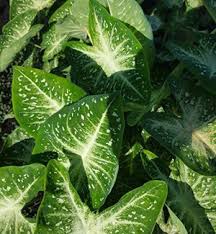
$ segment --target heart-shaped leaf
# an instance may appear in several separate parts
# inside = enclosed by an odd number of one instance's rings
[[[45,8],[47,8],[51,6],[55,1],[56,0],[12,0],[10,4],[10,17],[11,19],[21,14],[30,10],[34,10],[39,11]]]
[[[204,5],[208,11],[210,15],[211,15],[215,22],[216,22],[216,4],[215,0],[203,0],[203,3]]]
[[[68,159],[70,160],[71,172],[71,178],[73,183],[77,189],[82,191],[84,186],[83,179],[86,177],[82,174],[86,174],[88,181],[88,188],[90,192],[93,207],[96,208],[100,207],[104,202],[111,190],[115,181],[118,169],[118,162],[117,157],[120,151],[123,131],[124,126],[120,100],[117,96],[102,95],[96,96],[89,96],[81,100],[74,104],[65,107],[59,112],[50,117],[40,129],[36,142],[34,153],[40,153],[46,151],[56,151],[60,156],[60,160],[64,162],[68,167]]]
[[[215,195],[216,197],[215,189],[216,177],[207,176],[203,176],[195,172],[185,165],[181,160],[177,160],[171,164],[171,172],[170,176],[166,175],[162,172],[161,168],[162,161],[152,160],[146,158],[148,157],[143,157],[144,167],[145,169],[153,179],[161,179],[165,181],[168,185],[169,189],[167,204],[177,216],[184,224],[189,233],[194,234],[200,233],[207,234],[211,234],[215,233],[214,228],[216,231],[215,206]]]
[[[0,233],[27,233],[32,234],[35,232],[36,224],[36,219],[29,219],[25,218],[22,214],[22,209],[26,203],[30,202],[34,197],[36,197],[38,192],[44,190],[44,186],[46,173],[46,169],[43,165],[36,164],[20,167],[6,167],[0,168],[0,214],[1,212],[0,221]]]
[[[16,17],[3,27],[3,34],[0,38],[0,72],[6,69],[8,65],[12,62],[17,53],[21,51],[28,43],[30,39],[36,35],[41,29],[43,25],[35,25],[31,27],[33,21],[37,13],[35,10],[31,10],[24,13]]]
[[[85,92],[80,88],[69,81],[65,79],[52,74],[47,73],[41,70],[30,68],[18,67],[18,66],[14,68],[14,70],[12,89],[13,107],[16,118],[21,126],[30,134],[35,137],[40,126],[47,118],[58,111],[66,105],[76,101],[85,95]]]
[[[165,113],[153,113],[147,114],[143,121],[144,127],[153,137],[173,154],[181,159],[190,167],[194,170],[202,174],[211,175],[216,175],[216,149],[215,145],[216,139],[215,135],[216,127],[216,97],[210,95],[202,89],[198,87],[194,87],[193,83],[180,81],[178,82],[173,82],[172,86],[173,92],[179,102],[182,110],[182,114],[181,118],[176,117]]]
[[[73,49],[79,51],[88,56],[91,60],[83,67],[84,60],[82,62],[82,56],[76,57],[78,56],[73,57],[73,52],[70,59],[73,69],[79,69],[74,67],[73,66],[74,58],[78,60],[89,76],[90,84],[93,78],[95,86],[94,89],[97,90],[109,92],[114,90],[121,91],[125,101],[130,102],[138,102],[145,103],[149,101],[150,95],[150,89],[148,65],[142,50],[142,46],[130,30],[118,20],[110,16],[106,10],[95,0],[90,0],[90,7],[89,32],[93,46],[88,46],[78,42],[70,42],[66,44]],[[98,72],[98,77],[95,77],[95,70],[98,70],[99,65],[101,68],[101,72]],[[101,76],[104,70],[107,77]],[[82,76],[78,78],[82,80]]]
[[[99,214],[92,213],[86,205],[82,203],[76,191],[70,183],[69,177],[64,167],[53,159],[48,166],[48,174],[47,191],[46,193],[40,209],[38,228],[36,233],[62,233],[66,234],[85,233],[99,233],[103,234],[114,233],[144,233],[148,234],[152,233],[157,218],[162,208],[166,198],[167,192],[166,183],[159,181],[152,181],[147,183],[143,186],[132,191],[123,196],[117,204]]]
[[[181,61],[193,72],[197,75],[200,80],[203,87],[214,94],[216,94],[216,37],[213,33],[208,35],[203,35],[201,39],[199,40],[198,45],[191,46],[185,47],[187,46],[180,46],[176,44],[171,43],[169,44],[169,48],[175,57]]]

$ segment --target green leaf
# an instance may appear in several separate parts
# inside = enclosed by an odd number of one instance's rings
[[[66,105],[76,101],[85,95],[85,92],[80,88],[69,81],[65,79],[52,74],[47,73],[41,70],[36,69],[28,67],[18,67],[17,65],[14,69],[12,88],[12,92],[13,106],[15,116],[21,127],[25,129],[29,134],[35,137],[40,126],[46,119],[53,114],[57,112]]]
[[[195,172],[186,166],[182,161],[178,160],[176,160],[173,166],[173,171],[171,175],[172,178],[176,180],[184,183],[188,185],[189,185],[193,192],[195,198],[198,202],[200,206],[204,209],[207,216],[211,224],[215,231],[216,231],[216,206],[215,199],[216,195],[215,191],[216,181],[216,176],[203,176]],[[216,233],[214,232],[213,232],[212,228],[208,228],[210,229],[205,230],[205,233]],[[175,169],[176,170],[177,170],[179,175],[177,177]],[[172,202],[174,207],[176,205],[175,202]],[[180,206],[177,205],[179,210]],[[185,211],[181,211],[182,214]]]
[[[115,96],[103,95],[96,96],[89,96],[71,105],[65,107],[59,112],[50,117],[40,129],[36,142],[34,153],[40,153],[46,151],[54,151],[58,153],[60,157],[60,161],[63,161],[67,166],[67,168],[71,166],[71,178],[76,188],[82,191],[84,186],[83,180],[84,178],[83,174],[86,174],[88,181],[88,188],[90,192],[93,207],[96,208],[100,207],[104,202],[111,190],[115,181],[118,169],[118,162],[117,157],[119,154],[121,147],[122,137],[124,125],[120,99]]]
[[[47,192],[45,192],[45,196],[40,209],[38,228],[36,233],[62,233],[66,234],[79,233],[101,233],[105,234],[112,233],[144,233],[148,234],[152,233],[156,220],[161,210],[166,198],[167,192],[166,184],[164,182],[156,181],[152,181],[128,193],[120,199],[118,203],[99,214],[92,213],[86,205],[82,203],[76,191],[70,183],[69,177],[64,167],[56,161],[52,160],[48,166],[48,175]]]
[[[153,35],[152,31],[151,26],[143,12],[143,11],[140,5],[135,1],[137,0],[107,0],[110,12],[111,15],[132,26],[138,31],[142,33],[145,37],[151,40],[153,39]]]
[[[43,25],[35,25],[31,27],[33,21],[37,13],[37,12],[33,10],[24,13],[16,17],[7,24],[5,25],[3,29],[3,34],[1,38],[0,36],[0,72],[6,69],[8,65],[12,62],[17,53],[21,51],[28,43],[30,39],[36,35],[41,29]]]
[[[72,70],[74,69],[73,64],[74,60],[78,58],[83,70],[88,74],[88,79],[90,83],[95,83],[93,89],[101,92],[121,91],[125,101],[130,102],[138,102],[145,103],[149,101],[150,95],[150,88],[148,64],[143,53],[142,46],[130,30],[122,23],[118,20],[110,16],[106,10],[98,3],[94,0],[91,0],[90,6],[89,33],[93,46],[88,46],[82,43],[76,42],[70,42],[66,45],[75,50],[79,51],[88,56],[91,60],[87,62],[87,60],[82,61],[82,56],[75,56],[73,59],[73,52],[70,58],[72,66]],[[98,73],[98,77],[95,76],[95,69]],[[104,78],[103,71],[106,73],[107,77]],[[98,70],[99,66],[101,67],[101,71]]]
[[[10,6],[10,18],[12,19],[17,16],[21,14],[30,10],[34,10],[38,12],[39,11],[45,8],[47,8],[51,6],[55,1],[56,0],[12,0]]]
[[[182,159],[184,163],[199,173],[209,175],[216,175],[216,151],[215,144],[216,140],[215,136],[216,126],[216,97],[210,95],[200,88],[193,85],[195,84],[184,81],[178,81],[172,83],[172,91],[179,103],[182,111],[181,117],[172,116],[172,115],[164,113],[150,113],[145,116],[143,122],[144,128],[150,134],[163,146],[174,155]]]
[[[170,43],[168,46],[171,51],[175,57],[181,61],[187,66],[189,70],[195,73],[200,81],[203,87],[214,94],[216,94],[216,37],[213,33],[208,35],[203,35],[201,39],[199,40],[198,45],[191,46],[185,47],[187,46],[180,46],[176,44]]]
[[[144,168],[149,174],[153,179],[162,179],[168,184],[169,192],[167,200],[167,204],[172,210],[175,214],[184,224],[189,233],[194,234],[200,233],[205,234],[214,234],[215,222],[215,177],[203,176],[193,171],[186,166],[182,161],[178,160],[172,164],[171,168],[172,170],[170,176],[169,176],[162,172],[161,167],[163,162],[161,160],[159,161],[147,159],[147,157],[143,157]]]
[[[164,214],[162,216],[157,222],[162,230],[164,231],[162,232],[173,234],[188,234],[187,229],[186,231],[185,227],[181,221],[169,207],[167,207],[169,215],[169,217],[167,221],[165,223],[165,219]]]
[[[73,0],[68,0],[58,8],[52,15],[49,20],[49,23],[56,22],[65,18],[66,16],[71,15],[73,14],[73,10],[72,12],[74,2],[76,1]]]
[[[57,23],[51,27],[48,32],[44,34],[42,43],[42,47],[46,50],[43,59],[45,62],[51,59],[63,49],[63,44],[71,38],[75,38],[85,40],[87,39],[88,29],[89,4],[89,0],[68,0],[51,16],[50,22],[56,21]]]
[[[19,127],[15,129],[12,133],[8,135],[6,139],[4,144],[4,148],[8,148],[17,143],[26,139],[27,139],[31,138],[25,130]]]
[[[35,197],[36,197],[38,192],[44,190],[44,186],[46,173],[46,169],[44,166],[37,164],[32,164],[32,165],[20,167],[6,167],[0,168],[0,223],[0,233],[12,233],[16,234],[21,233],[25,233],[34,234],[36,227],[36,219],[27,219],[23,216],[21,211],[25,204],[31,201]]]
[[[65,32],[61,31],[61,33],[57,32],[57,27],[58,26],[54,25],[50,28],[50,30],[43,34],[43,39],[41,45],[42,49],[45,49],[43,57],[43,61],[45,62],[51,60],[56,55],[60,52],[62,51],[64,43],[68,41],[67,40],[71,37]],[[63,26],[63,29],[65,29],[65,26],[61,24],[61,28]],[[60,28],[60,25],[59,26]]]
[[[203,0],[203,3],[204,5],[208,11],[210,15],[211,15],[215,22],[216,22],[216,4],[215,0]]]

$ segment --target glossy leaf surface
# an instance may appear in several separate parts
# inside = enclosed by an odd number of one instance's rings
[[[166,184],[159,181],[154,181],[147,183],[143,186],[132,191],[123,196],[117,204],[112,207],[107,209],[100,214],[91,213],[88,207],[82,203],[78,195],[73,187],[70,183],[68,174],[66,172],[64,167],[56,161],[51,161],[48,166],[48,176],[47,191],[40,210],[38,230],[37,233],[62,233],[66,234],[77,233],[96,233],[101,234],[118,233],[144,233],[148,234],[152,233],[156,220],[166,199],[167,191]]]
[[[21,234],[19,233],[27,234],[25,233],[33,234],[36,228],[36,220],[32,219],[30,220],[24,217],[21,211],[25,204],[30,201],[35,197],[36,197],[38,192],[44,190],[45,175],[46,170],[44,166],[38,164],[28,165],[30,166],[16,167],[13,166],[0,168],[0,230],[1,234]]]
[[[77,86],[73,84],[69,81],[65,79],[52,74],[47,73],[41,70],[36,69],[28,67],[18,67],[17,65],[14,69],[12,93],[13,99],[13,107],[16,118],[21,126],[30,134],[35,137],[40,126],[47,118],[60,110],[64,106],[76,101],[85,95],[85,92]]]
[[[118,170],[118,162],[117,157],[120,151],[124,125],[122,111],[118,109],[121,105],[120,100],[116,96],[102,95],[96,96],[89,96],[74,104],[65,107],[59,112],[50,117],[41,128],[39,135],[36,140],[36,146],[33,153],[40,153],[46,151],[56,151],[60,156],[60,161],[63,161],[71,171],[71,178],[76,188],[80,191],[85,187],[84,174],[86,174],[88,182],[88,188],[90,192],[93,207],[96,208],[100,207],[104,202],[111,190],[115,181]]]

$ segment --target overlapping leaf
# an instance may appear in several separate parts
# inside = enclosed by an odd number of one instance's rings
[[[165,183],[158,181],[152,181],[130,192],[120,199],[118,203],[112,207],[104,211],[100,214],[91,213],[88,207],[82,203],[78,195],[73,187],[70,183],[69,177],[64,167],[56,161],[51,161],[48,166],[48,176],[47,191],[40,210],[38,229],[36,233],[62,233],[66,234],[79,233],[96,233],[100,234],[117,233],[152,233],[156,220],[161,210],[166,198],[167,190]]]
[[[149,73],[148,68],[148,64],[143,53],[141,44],[139,42],[133,34],[126,26],[116,19],[110,16],[106,10],[98,3],[94,0],[91,0],[90,5],[89,34],[93,45],[92,47],[81,43],[73,42],[69,42],[67,45],[71,48],[80,52],[89,57],[89,60],[82,60],[83,56],[72,56],[70,58],[71,64],[79,59],[79,61],[82,65],[83,72],[85,76],[80,76],[79,79],[84,79],[87,83],[87,78],[90,83],[94,82],[94,89],[107,92],[115,90],[121,91],[125,101],[130,102],[138,102],[143,103],[148,102],[150,95]],[[105,72],[107,77],[103,76],[103,71]],[[77,71],[78,67],[72,67]],[[97,71],[98,76],[94,76]]]
[[[137,0],[107,0],[110,12],[111,15],[132,26],[138,31],[142,33],[145,37],[152,41],[153,37],[151,26],[143,12],[142,8],[139,5],[136,1]]]
[[[208,11],[210,15],[211,15],[215,22],[216,22],[216,4],[215,0],[203,0],[203,3],[204,5]]]
[[[172,86],[173,88],[173,92],[179,102],[182,110],[182,117],[177,117],[164,113],[153,113],[147,114],[143,121],[144,127],[153,137],[173,154],[181,159],[190,167],[201,174],[212,175],[216,175],[216,150],[215,146],[216,140],[215,136],[216,124],[216,97],[210,95],[202,89],[197,87],[193,88],[193,84],[186,82],[174,82]]]
[[[42,46],[45,50],[45,53],[43,58],[45,62],[46,61],[51,59],[63,49],[63,44],[70,38],[74,38],[81,39],[85,40],[87,38],[89,9],[89,0],[67,0],[51,17],[50,22],[58,22],[52,26],[48,32],[44,34]],[[100,0],[101,3],[105,4],[103,0]]]
[[[39,128],[42,123],[50,116],[58,111],[66,105],[76,101],[85,95],[85,92],[80,88],[69,81],[65,79],[52,74],[47,73],[41,70],[35,69],[33,68],[15,67],[14,70],[12,89],[13,107],[16,118],[21,126],[30,134],[35,137]]]
[[[215,233],[215,195],[216,197],[215,189],[216,177],[203,176],[195,172],[185,165],[181,160],[177,160],[173,163],[171,167],[172,171],[169,177],[163,173],[160,168],[161,164],[161,161],[157,163],[157,161],[145,158],[144,161],[145,168],[151,176],[155,179],[162,179],[167,182],[169,188],[169,192],[167,202],[168,205],[177,216],[184,224],[189,233],[193,234],[200,233],[207,234],[211,234]]]
[[[208,35],[203,35],[197,45],[185,47],[177,45],[178,44],[169,44],[169,48],[175,57],[181,61],[193,72],[197,75],[201,82],[204,88],[205,88],[209,91],[215,94],[216,92],[216,37],[213,33]]]
[[[35,10],[33,10],[26,12],[16,17],[3,27],[3,34],[0,38],[0,72],[7,68],[7,67],[12,61],[18,52],[22,50],[27,44],[29,40],[30,39],[35,36],[42,27],[42,25],[35,25],[31,27],[33,21],[37,13]]]
[[[46,170],[44,166],[37,164],[27,166],[19,167],[6,167],[0,168],[0,231],[2,233],[11,233],[16,234],[20,233],[27,234],[25,233],[34,234],[36,227],[36,219],[29,219],[25,218],[22,214],[22,209],[26,203],[31,201],[35,197],[36,197],[38,192],[44,190],[44,186],[45,180]]]
[[[39,11],[43,9],[51,6],[55,1],[56,0],[12,0],[10,4],[10,17],[11,19],[21,14],[30,10],[34,10],[38,12]]]
[[[93,207],[98,208],[104,203],[105,199],[111,190],[115,181],[118,169],[118,162],[117,157],[121,147],[121,143],[124,125],[121,107],[120,99],[115,96],[105,95],[99,95],[97,96],[89,96],[74,104],[65,107],[59,112],[50,117],[40,129],[40,133],[36,140],[36,146],[33,152],[38,153],[46,151],[54,151],[60,154],[60,160],[64,162],[69,167],[71,172],[71,178],[77,189],[82,191],[85,186],[85,173],[88,181],[88,188],[90,192]],[[68,160],[69,158],[70,164],[68,165]]]

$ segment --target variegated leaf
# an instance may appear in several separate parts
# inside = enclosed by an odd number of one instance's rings
[[[90,83],[94,82],[94,89],[100,92],[104,91],[109,92],[115,90],[121,91],[125,101],[130,102],[136,102],[145,103],[149,101],[150,95],[149,73],[148,64],[143,53],[142,46],[130,30],[118,20],[110,16],[106,10],[95,0],[90,0],[90,7],[89,32],[93,46],[88,46],[82,43],[72,42],[66,43],[69,47],[80,52],[89,57],[90,60],[82,61],[82,56],[78,57],[83,69],[86,69],[86,77],[88,73]],[[77,56],[73,57],[73,52],[70,60],[72,65]],[[107,77],[102,76],[104,70]],[[94,76],[97,69],[98,77]],[[102,68],[98,71],[99,66]],[[82,76],[78,78],[82,80]],[[83,64],[88,61],[83,67]],[[74,66],[73,69],[77,69]]]
[[[216,92],[216,37],[213,33],[208,35],[203,35],[197,45],[185,47],[177,45],[178,44],[169,44],[169,48],[175,57],[181,61],[193,72],[197,75],[201,82],[202,86],[208,90],[209,91],[215,94]]]
[[[154,181],[147,183],[143,186],[136,189],[128,193],[115,205],[99,214],[92,213],[86,205],[82,203],[78,195],[73,187],[70,183],[69,177],[64,167],[56,161],[50,161],[48,168],[48,176],[47,191],[40,210],[37,234],[48,233],[76,234],[79,233],[87,233],[91,234],[96,233],[100,234],[119,233],[143,233],[148,234],[152,233],[156,220],[162,208],[166,198],[167,192],[166,184],[159,181]]]
[[[12,0],[10,6],[10,18],[12,19],[17,16],[21,14],[30,10],[34,10],[38,12],[39,11],[45,8],[47,8],[51,6],[55,1],[56,0]]]
[[[42,27],[42,25],[35,25],[31,27],[33,21],[37,13],[35,10],[33,10],[26,12],[16,17],[3,27],[3,34],[0,38],[0,72],[6,69],[8,65],[12,62],[17,53],[23,49],[31,38],[35,36],[40,30]]]
[[[87,177],[88,181],[88,188],[90,192],[93,207],[96,208],[100,207],[104,202],[111,190],[115,181],[118,169],[118,162],[117,157],[121,148],[122,135],[124,126],[120,100],[116,96],[104,95],[100,95],[96,96],[89,96],[74,104],[65,107],[59,112],[50,117],[41,128],[39,135],[36,140],[36,146],[33,153],[38,153],[46,151],[54,151],[58,153],[61,161],[69,167],[71,167],[71,178],[73,183],[80,192],[85,188],[83,181],[85,178],[84,173]]]
[[[186,230],[184,225],[181,221],[169,207],[167,205],[168,214],[169,212],[169,217],[167,221],[165,221],[166,219],[163,212],[160,218],[157,222],[163,232],[169,234],[188,234],[187,230]]]
[[[13,167],[15,166],[8,167],[4,167],[0,168],[0,233],[5,234],[27,234],[25,233],[34,234],[36,227],[36,219],[28,219],[24,217],[22,213],[22,209],[26,203],[30,202],[34,197],[36,197],[38,192],[44,190],[44,186],[46,173],[46,169],[43,165],[36,164],[20,167]]]
[[[216,22],[216,1],[214,0],[203,0],[203,3],[206,8],[208,11],[210,15],[211,15],[215,22]]]
[[[184,81],[177,82],[173,82],[172,89],[173,89],[173,93],[176,97],[182,109],[182,117],[177,117],[164,113],[151,113],[146,115],[143,121],[144,127],[153,137],[173,154],[181,159],[190,167],[194,170],[202,174],[211,175],[216,175],[216,137],[215,133],[216,129],[216,100],[215,96],[212,96],[199,87],[193,87],[195,84]]]
[[[52,15],[49,20],[49,23],[56,22],[64,19],[66,16],[71,15],[73,14],[73,10],[72,12],[74,2],[76,1],[74,0],[68,0],[58,8]]]
[[[189,234],[195,234],[200,233],[205,234],[214,234],[215,222],[215,185],[216,177],[203,176],[193,171],[186,166],[182,161],[178,160],[171,167],[172,171],[170,177],[162,172],[161,167],[162,161],[150,160],[143,156],[144,162],[143,160],[145,169],[153,179],[162,179],[168,184],[169,192],[167,200],[167,204],[177,216],[184,224]]]
[[[52,74],[47,73],[41,70],[36,69],[32,68],[18,67],[17,65],[14,69],[12,88],[13,107],[16,118],[21,126],[30,134],[35,137],[40,126],[47,118],[57,112],[66,105],[76,101],[85,95],[85,92],[80,88],[69,81],[65,79]]]
[[[107,0],[110,12],[111,15],[132,26],[138,31],[142,33],[147,39],[151,40],[153,39],[153,35],[150,23],[148,21],[140,5],[135,1],[137,0]]]

